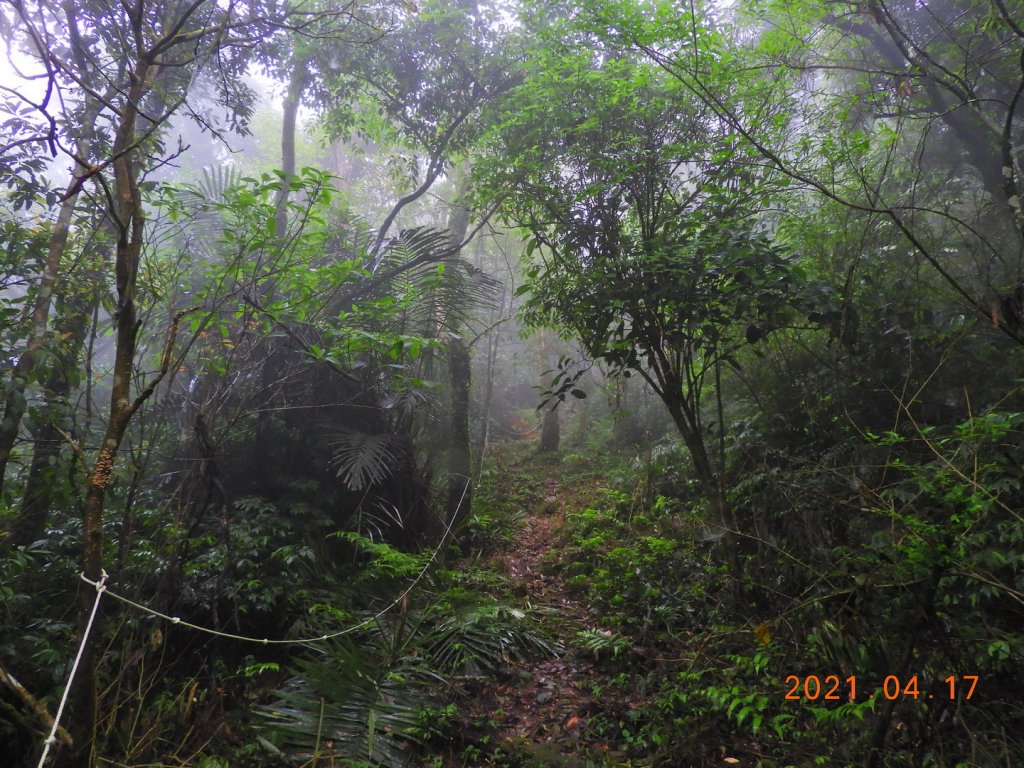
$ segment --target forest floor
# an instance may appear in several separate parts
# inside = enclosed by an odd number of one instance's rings
[[[521,515],[507,543],[488,556],[483,565],[502,579],[514,599],[539,620],[560,651],[554,657],[537,654],[520,661],[510,660],[507,667],[472,691],[467,714],[474,727],[472,753],[482,766],[544,766],[573,768],[591,765],[622,764],[612,748],[591,728],[591,719],[629,707],[629,702],[609,700],[600,682],[606,674],[598,669],[598,661],[580,647],[577,637],[585,631],[612,633],[601,629],[582,595],[569,589],[555,565],[563,542],[562,530],[568,513],[582,509],[601,496],[605,483],[591,473],[567,473],[557,457],[540,454],[505,466],[501,486],[517,488],[515,503]]]

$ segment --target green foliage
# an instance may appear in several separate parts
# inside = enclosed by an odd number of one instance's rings
[[[361,556],[358,580],[364,583],[370,584],[385,579],[388,584],[405,579],[411,579],[422,571],[427,553],[418,555],[402,552],[384,542],[376,542],[360,533],[351,531],[334,534],[330,537],[340,539],[353,545]]]
[[[649,373],[656,387],[672,390],[655,357],[690,345],[696,362],[681,386],[694,385],[715,358],[727,358],[735,341],[756,340],[780,325],[800,273],[777,248],[736,221],[761,192],[757,179],[744,174],[741,193],[730,178],[739,173],[730,154],[719,151],[731,141],[707,109],[687,98],[654,66],[622,53],[602,59],[590,40],[572,40],[572,29],[535,59],[531,78],[511,94],[507,122],[496,129],[493,139],[501,150],[494,162],[477,164],[477,174],[485,188],[504,203],[505,217],[528,230],[525,318],[536,326],[555,323],[579,337],[587,354],[618,369]],[[563,397],[573,385],[571,381],[557,393]]]
[[[632,649],[628,639],[609,630],[586,629],[579,632],[577,638],[583,650],[592,655],[595,660],[606,658],[617,660],[627,655]]]
[[[553,655],[554,646],[532,627],[532,620],[520,610],[486,600],[467,600],[459,590],[444,594],[423,613],[380,618],[367,633],[355,640],[333,640],[325,656],[318,655],[296,664],[297,675],[276,694],[276,702],[260,710],[279,745],[313,757],[315,745],[321,745],[319,756],[363,760],[382,766],[405,766],[414,750],[423,749],[435,739],[446,737],[454,722],[454,711],[444,691],[457,677],[493,674],[500,666],[528,654]]]
[[[632,635],[643,641],[665,642],[677,632],[708,619],[710,581],[696,576],[703,568],[696,534],[699,529],[694,520],[688,525],[674,516],[665,514],[663,505],[652,514],[629,515],[632,497],[609,491],[605,505],[567,515],[567,528],[570,538],[563,564],[567,586],[582,592],[606,626],[620,628],[628,626]],[[588,639],[597,642],[601,639],[595,636]]]
[[[154,397],[136,414],[110,482],[103,554],[118,591],[201,624],[260,637],[321,635],[375,617],[366,627],[300,659],[274,646],[253,657],[225,638],[209,642],[114,606],[96,635],[103,709],[96,754],[123,765],[178,763],[211,768],[285,761],[406,766],[432,750],[468,764],[555,765],[579,762],[552,749],[467,743],[449,685],[488,686],[508,663],[554,655],[565,641],[594,674],[587,737],[607,741],[588,756],[614,765],[719,765],[727,753],[764,767],[813,764],[936,767],[1021,765],[1024,592],[1024,404],[1019,379],[1024,293],[1020,285],[1021,7],[1014,3],[827,3],[769,0],[706,4],[560,1],[516,9],[468,3],[345,7],[228,48],[194,47],[196,64],[220,63],[216,79],[161,55],[156,97],[138,105],[153,116],[201,82],[237,127],[249,118],[245,50],[290,81],[330,135],[364,139],[360,160],[378,174],[338,181],[320,169],[245,175],[225,163],[180,186],[142,180],[148,219],[135,294],[142,310],[134,394],[154,380],[164,335],[154,320],[190,306]],[[75,212],[45,341],[27,387],[3,393],[27,414],[4,487],[2,527],[18,518],[29,449],[55,448],[45,478],[53,504],[41,539],[0,557],[0,663],[49,704],[63,684],[75,642],[84,472],[100,442],[110,323],[121,311],[105,268],[117,219],[86,206]],[[43,152],[63,147],[89,166],[81,201],[110,199],[110,107],[124,96],[110,62],[125,62],[125,6],[75,5],[93,54],[76,57],[55,3],[4,19],[14,49],[25,42],[13,28],[30,18],[60,57],[44,104],[0,96],[5,153],[0,163],[0,367],[9,373],[22,354],[59,196],[44,181]],[[482,307],[496,324],[507,311],[579,341],[581,355],[546,347],[534,357],[563,357],[548,396],[573,404],[579,438],[557,464],[535,459],[526,481],[505,460],[484,460],[474,513],[456,534],[472,558],[431,573],[441,523],[436,509],[446,393],[441,351],[454,335],[466,341]],[[397,220],[355,210],[349,188],[363,182],[375,206],[412,205],[431,185],[472,166],[471,216],[496,211],[524,237],[520,295],[499,303],[497,283],[456,253],[449,233],[418,224],[438,219],[431,207],[406,208]],[[519,605],[488,555],[516,542],[517,518],[542,509],[567,537],[554,568],[591,618],[554,639]],[[981,676],[974,701],[882,700],[879,680],[914,675],[932,692],[949,674]],[[785,701],[783,679],[809,675],[855,675],[875,701]],[[488,349],[487,370],[519,370],[490,383],[507,414],[532,407],[531,366],[504,347]],[[27,753],[38,742],[38,724],[0,694],[0,742]],[[601,499],[546,498],[546,478],[614,485]],[[270,741],[249,740],[243,713],[275,687],[277,703],[263,709]],[[142,170],[167,138],[156,124],[127,158]],[[709,523],[728,524],[733,571],[719,565]],[[97,76],[112,85],[99,119],[86,119]],[[202,2],[190,11],[213,20],[226,9]],[[163,24],[144,3],[145,37]],[[508,434],[528,432],[530,415],[508,423]],[[684,443],[650,443],[676,426]],[[621,446],[641,452],[630,466],[618,461]]]
[[[202,536],[193,536],[182,549],[188,556],[182,574],[189,581],[192,600],[215,614],[228,605],[236,620],[245,619],[258,623],[275,614],[279,619],[298,609],[308,593],[286,584],[286,575],[297,571],[316,572],[324,555],[323,549],[295,544],[303,528],[322,529],[323,523],[315,510],[292,508],[289,515],[263,497],[247,497],[237,501],[232,509]],[[151,564],[153,556],[162,557],[167,554],[142,546],[133,553],[132,566],[141,569]]]
[[[553,644],[530,627],[526,613],[521,610],[501,605],[471,604],[461,606],[434,627],[428,640],[424,645],[431,663],[444,672],[467,676],[478,676],[495,672],[502,663],[531,656],[553,656],[556,650]]]
[[[395,145],[395,137],[432,157],[465,152],[479,129],[472,117],[495,92],[500,92],[514,75],[515,54],[508,45],[509,25],[496,8],[485,5],[475,6],[472,14],[458,5],[428,0],[411,13],[398,12],[391,22],[391,34],[377,36],[371,43],[355,48],[325,51],[323,55],[330,58],[324,100],[329,107],[326,122],[331,133],[344,136],[357,128],[377,140]],[[366,95],[363,100],[352,100],[353,90]]]
[[[391,663],[380,663],[367,648],[347,643],[333,642],[327,660],[310,660],[297,664],[298,676],[285,688],[279,691],[275,702],[263,712],[274,732],[281,735],[281,745],[300,750],[314,758],[339,758],[387,766],[405,766],[408,747],[423,743],[422,712],[431,702],[431,688],[442,682],[413,659],[397,660]]]
[[[474,500],[474,513],[464,522],[460,543],[464,551],[481,555],[506,546],[514,542],[517,529],[517,520],[501,512],[493,512],[481,508],[481,504]],[[520,512],[519,517],[524,513]]]

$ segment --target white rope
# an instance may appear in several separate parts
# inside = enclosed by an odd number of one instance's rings
[[[418,584],[436,559],[444,543],[451,532],[451,527],[464,501],[469,488],[467,483],[457,507],[451,518],[445,525],[444,533],[431,555],[411,584],[382,610],[361,622],[341,630],[311,638],[274,640],[265,638],[258,638],[224,632],[192,623],[178,617],[163,613],[112,591],[103,588],[107,595],[138,610],[176,625],[214,636],[239,641],[267,645],[306,645],[321,642],[355,632],[371,624],[402,603]],[[87,583],[99,588],[99,584],[80,574],[80,578]],[[105,573],[101,582],[107,578]]]
[[[38,763],[37,768],[43,768],[46,761],[51,747],[56,742],[56,736],[68,697],[81,660],[85,650],[102,597],[107,589],[105,585],[108,577],[107,571],[101,570],[101,579],[97,582],[87,579],[83,573],[81,577],[96,589],[96,597],[82,636],[80,645],[69,674],[68,679],[53,722],[50,733],[44,743],[44,747]]]
[[[72,684],[87,643],[102,596],[105,594],[136,609],[179,626],[183,626],[200,632],[229,639],[266,645],[307,645],[349,634],[369,625],[403,602],[422,579],[435,560],[451,532],[451,527],[458,515],[470,487],[468,482],[450,520],[445,523],[444,533],[428,559],[411,584],[383,609],[368,619],[339,631],[312,638],[293,640],[272,640],[265,638],[256,638],[223,632],[191,623],[180,618],[163,613],[111,591],[107,587],[108,574],[103,570],[99,581],[90,580],[84,573],[79,574],[82,580],[96,589],[97,595],[82,637],[81,643],[73,665],[49,735],[46,740],[37,768],[43,768],[51,747],[56,742],[56,735]]]

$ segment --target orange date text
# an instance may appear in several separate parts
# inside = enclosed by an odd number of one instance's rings
[[[904,678],[894,675],[885,676],[878,688],[860,685],[856,675],[843,678],[837,675],[820,676],[816,675],[788,675],[785,679],[786,691],[784,699],[798,701],[852,701],[877,698],[889,700],[904,699],[936,699],[955,700],[959,698],[970,700],[974,694],[980,679],[977,675],[952,675],[934,683],[927,690],[920,684],[918,675],[911,675]]]

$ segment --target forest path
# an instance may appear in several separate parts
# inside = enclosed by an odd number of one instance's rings
[[[566,515],[592,504],[605,486],[598,478],[566,474],[558,459],[540,454],[508,467],[503,484],[530,490],[520,494],[523,518],[511,544],[489,557],[490,566],[505,578],[512,593],[532,615],[539,617],[546,632],[562,647],[557,657],[535,657],[511,662],[501,673],[485,683],[470,707],[471,716],[476,723],[487,723],[488,761],[482,765],[539,765],[570,768],[587,764],[582,755],[598,753],[608,749],[587,727],[589,719],[604,708],[593,694],[594,683],[599,677],[592,659],[573,650],[579,632],[596,629],[596,623],[580,595],[572,593],[552,565],[553,554],[561,545]],[[518,760],[504,761],[513,754]]]

